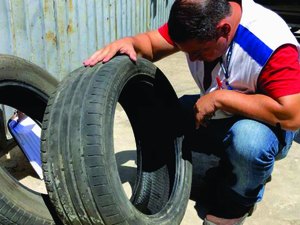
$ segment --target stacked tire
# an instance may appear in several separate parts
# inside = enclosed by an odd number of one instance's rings
[[[49,96],[54,91],[58,84],[56,80],[52,78],[50,74],[35,65],[14,56],[0,55],[0,104],[4,104],[22,111],[36,121],[40,123],[42,122],[43,117]],[[9,173],[4,167],[0,166],[0,225],[7,225],[15,224],[22,225],[50,225],[54,224],[53,218],[48,208],[50,203],[48,195],[44,195],[32,191],[22,185],[13,177]]]

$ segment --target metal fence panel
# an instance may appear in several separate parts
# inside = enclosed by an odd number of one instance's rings
[[[167,21],[171,5],[175,0],[0,0],[0,54],[8,54],[17,56],[28,60],[38,65],[46,70],[59,80],[60,80],[70,72],[82,65],[82,61],[95,51],[95,50],[116,39],[153,29],[158,27]]]

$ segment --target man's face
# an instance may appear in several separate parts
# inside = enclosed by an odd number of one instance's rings
[[[221,56],[225,53],[228,46],[228,42],[226,38],[221,37],[216,40],[210,41],[200,41],[196,39],[189,40],[185,42],[181,43],[176,43],[177,47],[182,51],[188,54],[190,60],[193,61],[199,60],[202,61],[210,62],[215,60]]]

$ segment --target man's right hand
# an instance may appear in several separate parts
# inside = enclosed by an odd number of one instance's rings
[[[103,63],[107,62],[117,54],[119,53],[128,55],[131,60],[136,61],[137,59],[137,54],[135,50],[133,45],[132,38],[130,37],[125,37],[127,38],[120,39],[111,43],[95,52],[95,53],[83,62],[84,66],[93,66],[95,65],[99,62],[103,62]]]
[[[161,35],[157,30],[142,33],[134,36],[122,38],[111,43],[95,52],[95,53],[83,62],[84,66],[93,66],[99,62],[103,62],[103,63],[107,62],[114,57],[117,53],[128,55],[132,61],[136,61],[138,55],[147,59],[151,61],[156,61],[160,59],[176,52],[180,49],[168,43]]]

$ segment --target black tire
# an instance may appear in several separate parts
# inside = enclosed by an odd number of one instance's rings
[[[161,71],[148,61],[140,58],[135,64],[125,56],[117,56],[108,63],[90,68],[79,68],[60,84],[56,94],[50,98],[43,125],[42,142],[42,156],[44,163],[44,173],[46,184],[50,198],[64,224],[98,224],[113,225],[117,224],[140,225],[173,225],[180,224],[185,212],[190,192],[192,167],[188,156],[183,157],[181,150],[182,138],[179,130],[174,126],[176,117],[174,113],[178,108],[178,99],[170,84]],[[138,164],[136,180],[132,196],[129,201],[122,187],[114,154],[113,137],[114,114],[117,102],[121,104],[129,119],[133,130],[137,146]]]
[[[43,116],[47,103],[49,94],[54,91],[58,84],[58,82],[42,69],[24,60],[14,56],[0,55],[0,104],[4,104],[15,108],[22,111],[36,121],[42,122]],[[48,197],[30,190],[21,184],[8,173],[5,169],[0,166],[0,224],[5,225],[17,224],[22,225],[26,224],[35,225],[46,225],[54,224],[52,217],[45,203]]]

